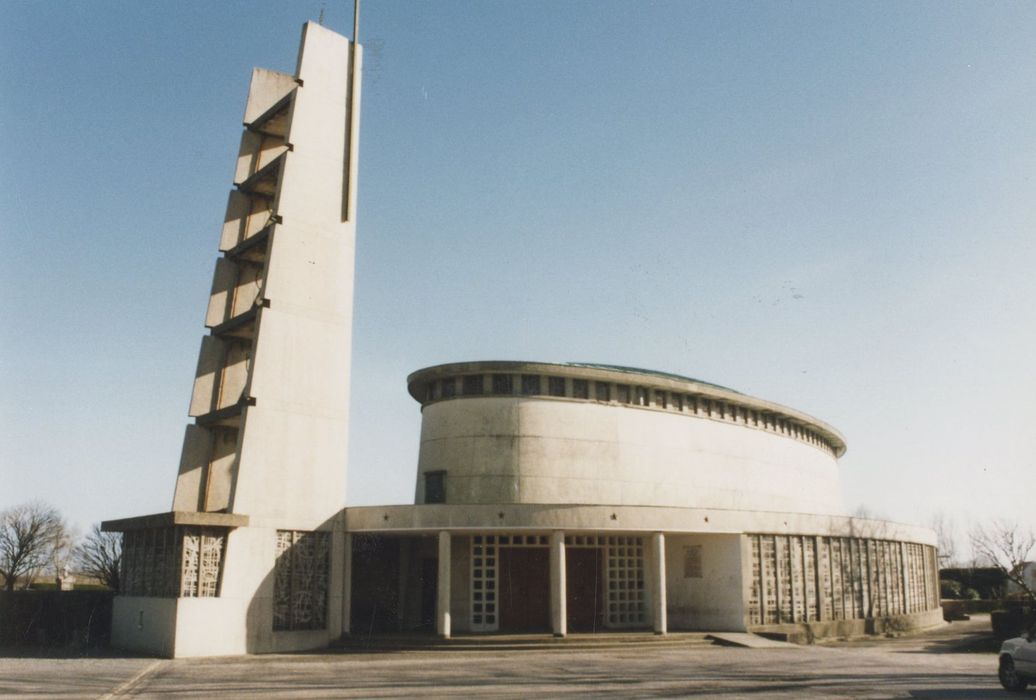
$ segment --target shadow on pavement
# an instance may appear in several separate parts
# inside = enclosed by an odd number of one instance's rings
[[[105,647],[54,646],[20,645],[11,645],[7,646],[0,646],[0,659],[5,658],[69,659],[92,658],[114,659],[119,658],[158,658]]]
[[[998,698],[1002,700],[1005,696],[1014,697],[1030,697],[1036,695],[1033,690],[1023,693],[1008,693],[997,685],[995,688],[971,688],[949,689],[917,690],[910,691],[910,697],[917,698],[928,698],[951,699],[958,698],[970,700],[980,700],[984,698]]]

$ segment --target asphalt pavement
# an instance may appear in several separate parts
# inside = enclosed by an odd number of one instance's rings
[[[204,659],[159,660],[148,658],[59,658],[28,655],[0,658],[0,696],[43,698],[239,698],[361,698],[466,697],[518,698],[586,695],[636,698],[661,697],[780,698],[1012,698],[997,684],[995,643],[990,640],[988,616],[967,622],[956,622],[929,632],[892,639],[836,640],[812,646],[754,649],[693,643],[617,644],[592,648],[551,645],[518,650],[433,649],[375,653],[355,651]],[[1019,697],[1036,698],[1032,689]]]

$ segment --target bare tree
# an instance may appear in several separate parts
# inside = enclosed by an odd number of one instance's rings
[[[103,532],[96,523],[91,531],[77,549],[76,558],[80,571],[97,579],[112,590],[118,591],[120,584],[120,569],[122,553],[122,533]]]
[[[956,533],[956,528],[952,518],[940,510],[932,516],[930,526],[937,536],[937,545],[942,568],[952,568],[957,566]]]
[[[977,524],[972,527],[970,534],[973,555],[977,558],[986,560],[993,566],[1001,570],[1009,581],[1015,584],[1032,604],[1036,604],[1036,591],[1025,579],[1025,567],[1036,546],[1036,537],[1031,529],[1027,530],[1016,523],[1005,521],[995,521],[987,527]]]
[[[28,585],[41,569],[55,562],[55,549],[65,546],[69,539],[68,530],[63,519],[55,508],[39,502],[31,502],[12,507],[0,512],[0,576],[4,577],[4,589],[11,592],[20,578]]]

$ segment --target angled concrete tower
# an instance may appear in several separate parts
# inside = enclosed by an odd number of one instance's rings
[[[104,523],[106,530],[124,532],[124,586],[114,603],[113,644],[172,657],[292,650],[320,647],[341,635],[344,552],[343,509],[345,505],[360,90],[361,47],[314,22],[304,27],[295,75],[255,68],[247,100],[234,187],[229,198],[202,341],[178,477],[171,512]]]

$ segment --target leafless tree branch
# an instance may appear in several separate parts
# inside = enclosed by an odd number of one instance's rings
[[[63,519],[55,508],[39,502],[32,502],[15,506],[0,512],[0,570],[5,590],[12,591],[20,578],[27,586],[41,569],[56,562],[55,555],[70,546],[70,535]]]
[[[120,569],[122,553],[122,533],[103,532],[98,525],[94,525],[91,531],[77,549],[76,558],[81,572],[96,578],[113,590],[118,591],[120,584]]]
[[[985,560],[1003,572],[1009,581],[1018,586],[1022,593],[1032,604],[1036,604],[1036,591],[1024,577],[1025,566],[1036,547],[1036,537],[1032,530],[1027,530],[1016,523],[1005,521],[995,521],[987,526],[976,524],[971,529],[970,536],[973,553],[977,558]]]

